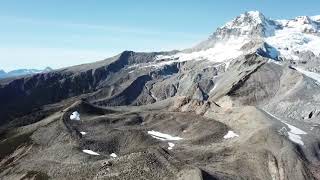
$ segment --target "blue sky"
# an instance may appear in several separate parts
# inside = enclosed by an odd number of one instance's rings
[[[56,68],[95,61],[120,53],[124,50],[145,51],[155,51],[179,49],[190,47],[207,38],[218,27],[242,13],[251,10],[259,10],[268,17],[275,19],[292,18],[301,15],[320,15],[320,1],[316,0],[303,1],[293,0],[225,0],[221,1],[209,0],[95,0],[54,0],[50,1],[36,0],[23,1],[19,0],[0,1],[0,69],[9,70],[20,68],[43,68],[47,66]]]

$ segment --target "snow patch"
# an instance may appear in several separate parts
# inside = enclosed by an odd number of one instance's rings
[[[70,115],[70,120],[80,120],[80,114],[76,111],[74,112]]]
[[[86,135],[87,133],[82,131],[80,132],[82,135]]]
[[[311,16],[310,19],[312,19],[314,21],[320,21],[320,15],[315,15],[317,16]]]
[[[289,132],[286,127],[282,127],[279,131],[280,134],[288,137],[292,142],[302,145],[304,145],[304,141],[303,143],[302,138],[300,135],[304,135],[307,134],[306,132],[296,127],[285,122],[281,120],[277,117],[270,113],[266,111],[264,111],[268,114],[278,120],[286,125],[287,125],[290,130]]]
[[[115,153],[111,153],[110,156],[114,158],[118,157]]]
[[[224,62],[226,64],[226,68],[227,68],[230,61],[231,60],[243,54],[244,53],[240,50],[242,46],[248,42],[249,40],[248,38],[238,37],[231,37],[228,41],[224,42],[217,42],[213,48],[210,48],[206,50],[204,50],[188,53],[183,52],[168,56],[160,55],[155,58],[157,59],[155,60],[162,61],[152,66],[162,66],[176,62],[181,62],[193,60],[208,60],[213,62],[218,63]]]
[[[304,70],[300,68],[296,67],[291,67],[294,69],[307,76],[311,78],[316,81],[318,82],[316,83],[320,85],[320,74]]]
[[[168,134],[166,134],[159,132],[155,131],[151,130],[153,131],[148,131],[148,135],[149,134],[154,138],[165,141],[174,140],[172,141],[181,140],[184,138],[179,137],[175,137]]]
[[[285,124],[290,128],[290,131],[288,131],[284,126],[283,128],[279,130],[279,132],[281,135],[288,136],[288,137],[291,141],[301,145],[304,145],[304,141],[303,143],[302,138],[300,135],[301,134],[307,134],[306,132],[298,128],[287,123],[282,122]]]
[[[174,143],[168,142],[168,147],[169,145],[168,149],[171,150],[172,150],[175,145]]]
[[[282,123],[286,124],[290,129],[290,132],[298,135],[301,134],[308,134],[306,132],[296,127],[285,122]]]
[[[229,22],[224,26],[220,29],[226,28],[230,30],[231,31],[235,30],[240,31],[240,34],[243,35],[249,35],[249,32],[259,25],[262,25],[264,28],[264,35],[266,36],[270,36],[274,34],[274,30],[275,28],[273,24],[270,24],[269,20],[265,18],[265,16],[261,13],[258,11],[249,11],[245,13],[240,15],[230,22]]]
[[[269,63],[273,63],[278,65],[281,66],[283,65],[281,62],[273,59],[269,59],[268,62]]]
[[[299,17],[294,20],[277,20],[276,22],[280,24],[283,28],[275,30],[275,34],[264,39],[270,45],[274,47],[280,52],[280,56],[284,58],[289,59],[297,60],[300,58],[294,53],[300,51],[311,51],[317,55],[320,53],[320,47],[319,45],[320,41],[320,37],[315,33],[319,32],[318,27],[309,19]]]
[[[248,40],[249,39],[238,37],[240,38],[230,38],[228,41],[224,42],[220,42],[216,43],[214,47],[209,49],[196,52],[188,53],[182,53],[175,55],[175,58],[179,58],[179,60],[185,60],[183,61],[195,59],[202,60],[206,59],[213,62],[223,62],[237,57],[243,54],[243,53],[240,49]]]
[[[288,132],[288,137],[291,141],[301,145],[302,145],[303,147],[304,143],[302,140],[301,136],[298,135],[291,132]]]
[[[164,141],[167,139],[163,138],[157,136],[151,135],[153,138]]]
[[[81,151],[84,151],[82,152],[92,155],[101,155],[91,150],[86,149]]]
[[[228,133],[222,138],[227,139],[228,139],[236,137],[238,137],[240,136],[232,131],[228,131]]]

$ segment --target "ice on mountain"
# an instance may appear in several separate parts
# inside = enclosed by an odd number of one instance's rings
[[[264,46],[261,48],[259,48],[263,51],[262,52],[258,50],[259,54],[263,55],[261,56],[266,56],[272,59],[277,60],[278,60],[278,58],[279,54],[280,54],[278,50],[272,46],[268,45],[270,44],[264,43]]]
[[[303,143],[301,136],[298,135],[291,132],[288,132],[288,137],[291,141],[301,145],[304,145],[304,141]]]
[[[311,16],[310,19],[312,19],[314,21],[320,21],[320,15],[315,15],[317,16]]]
[[[280,62],[282,61],[278,61],[273,59],[269,59],[268,62],[269,63],[273,63],[278,65],[280,66],[284,65]]]
[[[91,150],[86,149],[81,151],[84,151],[82,152],[92,155],[97,155],[95,156],[99,155],[101,155]]]
[[[279,131],[279,134],[287,137],[293,142],[302,145],[304,145],[304,141],[303,143],[302,138],[300,135],[304,135],[307,134],[306,132],[288,123],[284,121],[272,114],[266,111],[264,111],[268,114],[279,121],[285,124],[290,130],[289,132],[286,127],[282,127]]]
[[[297,51],[311,51],[315,54],[320,54],[320,37],[315,33],[319,33],[320,26],[314,21],[320,19],[320,16],[312,16],[311,18],[307,16],[300,16],[294,19],[290,20],[273,20],[265,18],[264,15],[257,11],[251,11],[241,15],[232,21],[228,23],[221,28],[227,28],[230,32],[234,30],[241,31],[239,38],[242,38],[248,36],[245,32],[254,30],[258,24],[262,25],[263,29],[263,33],[261,38],[267,42],[271,46],[275,48],[270,50],[270,54],[271,58],[276,59],[280,56],[286,59],[299,60],[299,57],[294,53]],[[250,20],[246,20],[247,17]]]
[[[274,59],[276,59],[277,58],[279,54],[277,50],[276,49],[272,47],[268,47],[267,50],[269,52],[269,56]]]
[[[287,59],[298,60],[299,60],[299,57],[293,52],[300,51],[310,51],[316,54],[320,54],[320,37],[316,35],[312,34],[302,33],[299,29],[295,28],[284,28],[276,31],[274,36],[269,37],[265,38],[265,41],[270,45],[276,48],[277,48],[280,53],[281,56]]]
[[[290,129],[290,132],[296,134],[296,135],[303,134],[308,134],[306,132],[296,127],[285,122],[282,123],[286,124]]]
[[[111,153],[110,156],[114,158],[118,157],[115,153]]]
[[[164,141],[168,139],[163,138],[156,136],[152,135],[150,136],[156,139]]]
[[[171,140],[182,140],[182,138],[180,137],[175,137],[168,134],[166,134],[159,132],[155,131],[151,130],[153,131],[148,131],[148,135],[149,134],[154,138],[165,141],[169,140],[173,141]]]
[[[238,137],[240,136],[232,131],[228,131],[228,133],[222,138],[227,139],[228,139],[236,137]]]
[[[177,62],[183,62],[193,60],[207,60],[216,63],[225,63],[227,66],[231,60],[244,54],[248,49],[241,48],[250,41],[256,42],[258,45],[261,40],[265,42],[270,46],[265,48],[266,56],[276,60],[281,59],[298,60],[300,59],[296,52],[306,51],[310,51],[317,55],[320,54],[320,37],[318,33],[320,29],[320,24],[315,20],[320,20],[320,16],[300,16],[294,19],[288,20],[274,20],[266,18],[263,14],[257,11],[249,11],[237,17],[220,28],[207,40],[194,47],[194,50],[190,51],[184,51],[171,55],[160,55],[156,57],[156,61],[148,65],[157,68]]]
[[[171,150],[172,150],[175,145],[174,143],[168,142],[168,147],[169,145],[168,149]]]
[[[74,111],[70,116],[70,120],[80,120],[80,114],[76,111]]]
[[[261,12],[257,11],[249,11],[246,13],[253,17],[257,22],[258,20],[258,23],[262,23],[262,22],[265,18],[263,14]]]
[[[289,28],[293,28],[299,30],[301,32],[318,32],[317,25],[313,22],[312,18],[311,20],[308,16],[299,16],[292,20],[287,21],[286,25],[285,26]]]
[[[260,25],[263,27],[261,34],[262,35],[267,37],[270,36],[274,35],[274,32],[276,28],[275,24],[270,20],[265,17],[261,12],[257,11],[250,11],[243,14],[242,14],[230,22],[228,22],[225,26],[221,27],[230,31],[234,30],[238,31],[240,35],[244,36],[251,35],[249,32],[253,32],[257,30]],[[260,34],[256,32],[252,34]]]
[[[290,128],[290,131],[288,131],[286,127],[282,127],[279,131],[279,134],[287,137],[293,142],[301,145],[304,145],[304,141],[303,143],[302,138],[299,134],[307,134],[307,133],[298,128],[295,127],[289,124],[282,122],[285,124]]]
[[[171,63],[176,62],[180,62],[194,60],[208,60],[212,62],[224,62],[231,59],[235,58],[243,54],[244,53],[240,50],[243,45],[248,42],[249,39],[245,38],[238,38],[234,37],[225,42],[220,42],[216,43],[214,47],[205,50],[197,51],[189,53],[182,52],[171,56],[166,56],[160,55],[156,58],[159,59],[171,59],[168,61],[164,61],[157,64],[157,65],[161,66]]]
[[[305,75],[310,78],[318,82],[316,83],[319,84],[320,84],[320,74],[313,72],[307,71],[298,67],[291,67],[294,69]]]

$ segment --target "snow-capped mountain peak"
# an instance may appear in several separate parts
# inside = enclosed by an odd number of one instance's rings
[[[307,16],[299,16],[295,18],[294,21],[299,22],[301,24],[308,24],[312,23],[312,20]]]
[[[299,51],[309,51],[318,56],[320,52],[320,15],[316,16],[299,16],[295,18],[287,20],[274,20],[268,18],[258,11],[248,11],[238,16],[223,26],[217,29],[209,39],[195,46],[194,50],[204,50],[214,48],[216,44],[221,44],[221,42],[225,42],[232,41],[236,39],[241,39],[247,42],[239,43],[240,44],[245,44],[251,41],[255,41],[259,44],[262,41],[266,42],[268,47],[273,49],[271,57],[275,59],[291,59],[295,60],[299,59],[298,55]]]
[[[311,16],[313,17],[305,16],[300,16],[293,19],[287,20],[274,20],[282,27],[275,31],[275,35],[265,38],[265,42],[277,49],[279,52],[279,58],[283,59],[292,60],[299,60],[304,53],[310,53],[314,56],[319,56],[320,50],[319,43],[320,45],[320,22],[315,21],[319,16]]]
[[[231,36],[239,36],[258,37],[263,37],[273,35],[276,25],[273,21],[266,18],[261,12],[257,11],[250,11],[243,14],[242,14],[231,21],[227,23],[216,31],[212,36],[213,39],[227,39]]]
[[[290,20],[277,20],[278,23],[281,24],[282,28],[288,28],[293,29],[297,31],[308,33],[315,33],[319,32],[320,27],[318,22],[307,16],[299,16],[295,18]]]
[[[264,23],[266,19],[264,15],[261,12],[257,11],[249,11],[236,17],[235,19],[229,22],[224,26],[221,28],[228,28],[243,27],[245,25],[253,25],[262,24]]]
[[[320,16],[301,16],[287,20],[275,20],[267,18],[259,11],[249,11],[238,16],[218,29],[206,40],[194,47],[173,55],[167,56],[159,56],[158,59],[168,59],[170,62],[194,60],[207,60],[216,63],[223,63],[227,66],[234,59],[245,54],[255,52],[263,56],[276,60],[295,60],[320,58],[320,21]],[[160,61],[164,64],[164,61]]]
[[[320,22],[320,15],[315,15],[317,16],[311,16],[310,19],[314,20],[312,21]]]
[[[218,28],[207,40],[200,43],[196,46],[191,49],[196,50],[205,50],[214,47],[216,43],[221,43],[238,38],[247,39],[245,40],[255,39],[259,39],[270,36],[274,35],[275,30],[280,28],[280,25],[274,21],[267,18],[259,11],[248,11],[238,16],[229,22],[228,22],[223,26]]]

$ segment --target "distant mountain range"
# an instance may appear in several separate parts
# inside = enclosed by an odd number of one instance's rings
[[[52,71],[52,68],[48,67],[46,67],[46,68],[42,70],[34,69],[20,69],[14,70],[7,72],[3,71],[5,70],[0,70],[0,79],[5,78],[21,76],[25,75],[41,73],[48,72]]]

